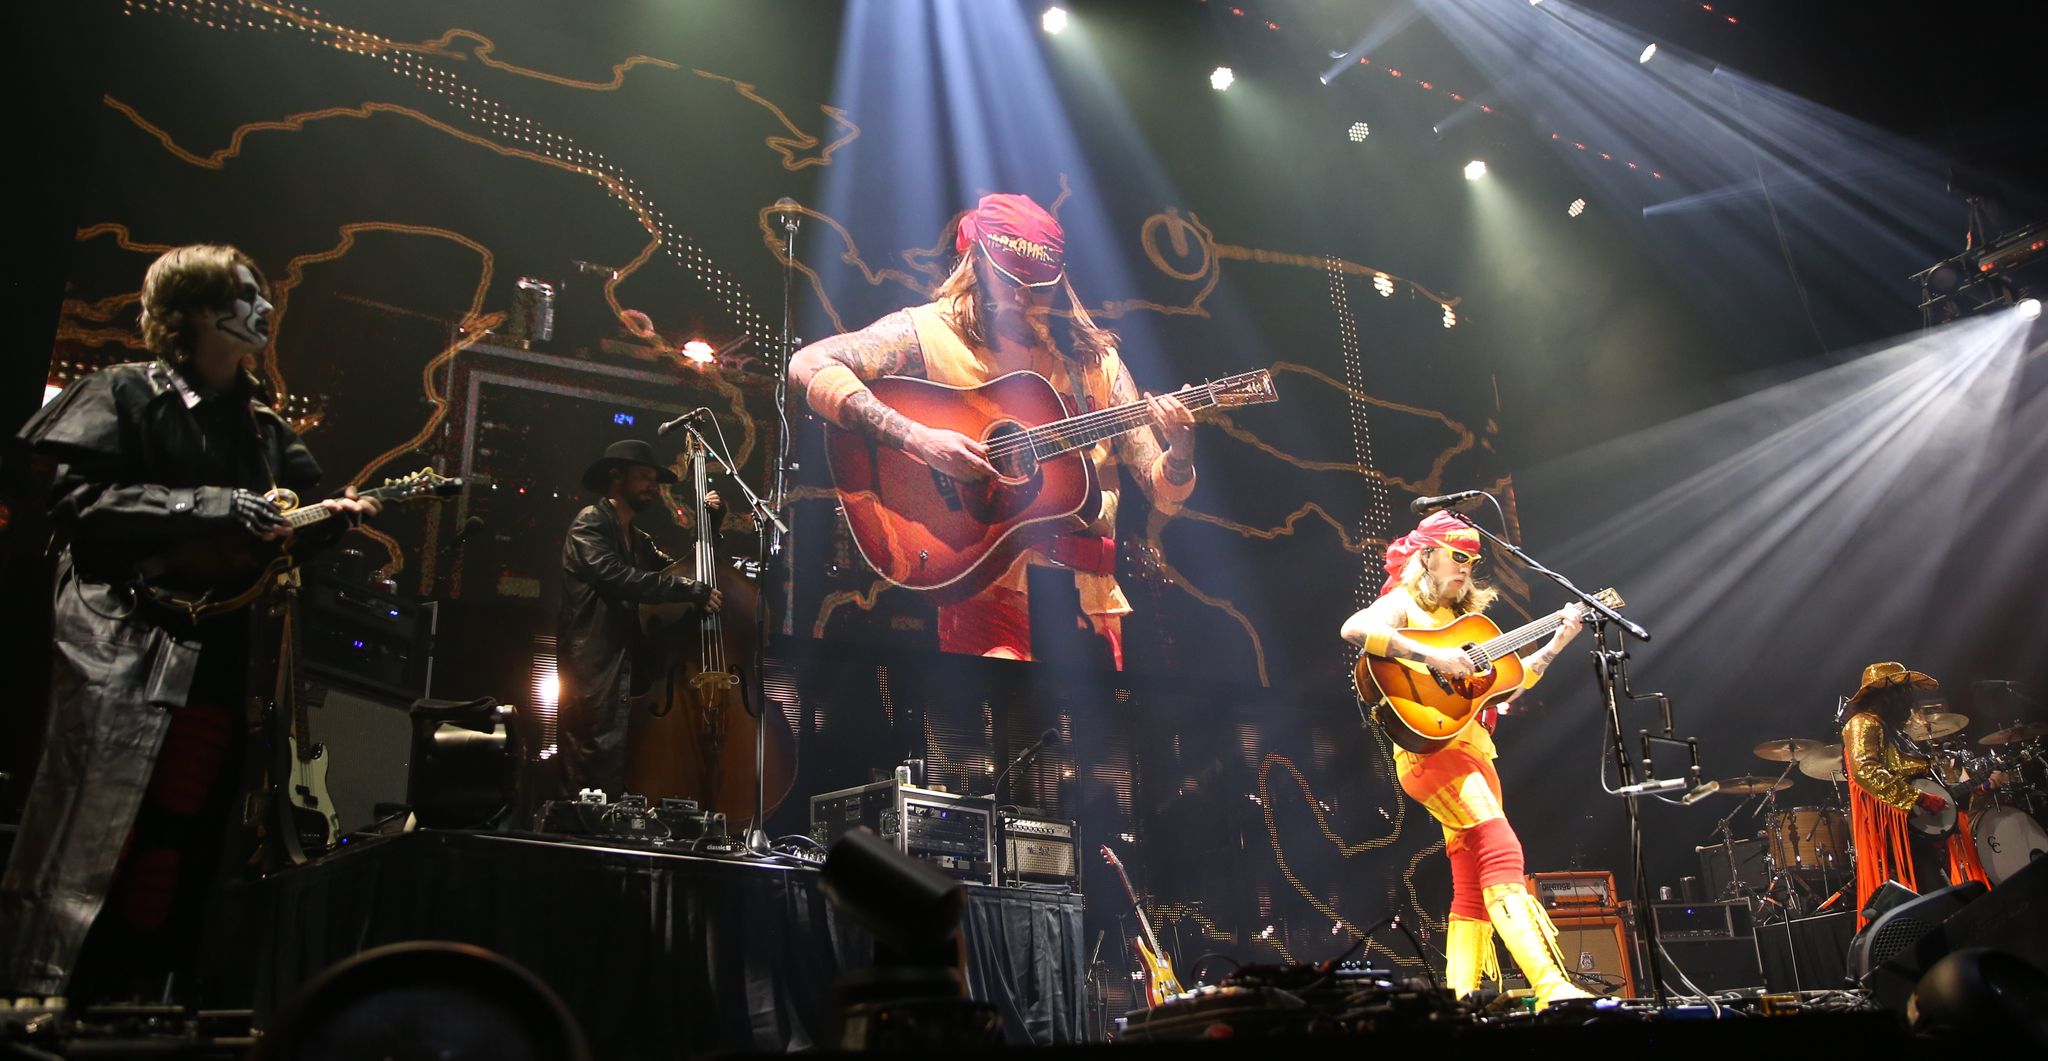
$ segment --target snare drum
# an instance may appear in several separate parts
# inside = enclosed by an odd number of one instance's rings
[[[1996,886],[2048,852],[2048,832],[2030,815],[2016,807],[2000,806],[1973,817],[1971,825],[1979,858],[1991,883]]]
[[[1774,814],[1768,828],[1770,851],[1777,870],[1825,870],[1847,866],[1851,842],[1851,830],[1847,815],[1838,808],[1816,807],[1800,807]]]

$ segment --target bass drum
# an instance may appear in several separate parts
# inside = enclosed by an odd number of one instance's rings
[[[1997,807],[1974,817],[1971,824],[1979,859],[1991,883],[1996,886],[2048,852],[2048,832],[2030,815],[2015,807]]]

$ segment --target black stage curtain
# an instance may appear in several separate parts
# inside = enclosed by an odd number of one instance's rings
[[[816,869],[489,834],[421,832],[356,843],[333,856],[253,884],[237,906],[255,921],[254,1005],[265,1018],[320,972],[344,958],[379,945],[412,940],[448,940],[486,947],[529,969],[563,997],[601,1058],[673,1058],[708,1050],[791,1050],[829,1046],[828,992],[839,971],[869,964],[873,939],[826,902]],[[1010,1044],[1077,1042],[1084,1017],[1081,895],[970,886],[965,933],[971,995],[999,1007]]]

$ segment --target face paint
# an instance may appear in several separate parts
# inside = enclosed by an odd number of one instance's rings
[[[260,352],[269,343],[272,305],[263,294],[253,274],[246,266],[237,265],[233,268],[238,291],[226,306],[199,312],[193,336],[192,367],[204,385],[218,389],[229,384],[245,358]]]
[[[274,307],[264,296],[253,274],[246,266],[236,265],[237,295],[215,321],[215,327],[234,341],[247,347],[253,352],[262,348],[268,341],[270,329],[270,314]]]

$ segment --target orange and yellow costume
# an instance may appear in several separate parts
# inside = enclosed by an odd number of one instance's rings
[[[1500,978],[1493,938],[1497,932],[1534,990],[1539,1008],[1565,999],[1590,997],[1566,975],[1556,943],[1556,930],[1540,903],[1525,889],[1523,848],[1504,812],[1501,784],[1493,763],[1497,754],[1489,727],[1469,726],[1452,744],[1428,756],[1396,748],[1393,753],[1401,789],[1422,804],[1442,827],[1452,873],[1453,897],[1446,928],[1446,983],[1459,998],[1478,989],[1482,977]],[[1403,628],[1432,628],[1450,624],[1458,615],[1449,605],[1426,610],[1397,580],[1409,557],[1424,548],[1448,548],[1475,555],[1480,551],[1477,533],[1449,513],[1438,513],[1388,548],[1388,580],[1381,597],[1362,614],[1364,652],[1387,657],[1391,632]],[[1523,687],[1535,685],[1541,669],[1531,667]]]

